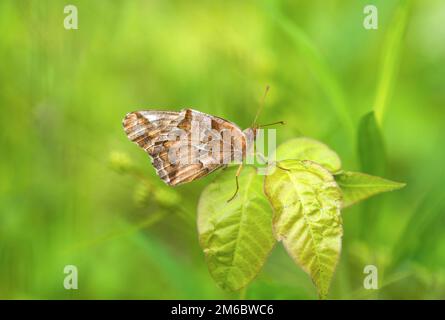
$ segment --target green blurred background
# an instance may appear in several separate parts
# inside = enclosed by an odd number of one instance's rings
[[[79,298],[84,299],[132,298],[167,299],[214,299],[239,298],[239,293],[221,291],[210,278],[198,240],[196,225],[196,206],[201,191],[215,176],[172,189],[157,179],[146,155],[126,138],[120,122],[127,112],[145,108],[177,110],[187,106],[232,120],[244,128],[250,125],[267,83],[272,87],[260,122],[287,121],[287,125],[277,128],[278,143],[302,134],[324,141],[340,154],[345,169],[363,171],[358,152],[360,118],[376,107],[386,152],[374,157],[384,164],[384,177],[409,184],[404,189],[376,197],[343,212],[345,233],[341,258],[330,292],[330,299],[370,299],[445,298],[445,207],[443,166],[445,154],[443,146],[445,111],[445,3],[441,0],[405,2],[393,0],[229,1],[95,1],[1,0],[0,5],[0,128],[0,298],[17,299]],[[317,299],[316,291],[308,276],[297,268],[278,244],[259,276],[247,288],[245,297],[265,299]],[[363,290],[363,267],[372,263],[379,268],[379,290]],[[379,30],[365,30],[363,7],[370,3],[379,7]],[[64,265],[75,264],[79,271],[79,290],[64,290]],[[69,3],[78,7],[79,30],[64,30],[64,8]]]

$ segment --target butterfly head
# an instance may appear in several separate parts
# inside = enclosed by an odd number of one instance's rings
[[[243,131],[247,138],[253,141],[256,139],[258,132],[259,127],[251,127],[244,130]]]

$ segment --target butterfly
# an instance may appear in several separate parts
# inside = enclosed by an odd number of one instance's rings
[[[147,152],[158,175],[167,185],[174,186],[190,182],[206,176],[216,170],[234,162],[240,164],[236,174],[236,190],[234,196],[229,201],[235,197],[239,188],[238,180],[242,167],[242,162],[251,148],[251,142],[255,140],[257,130],[260,126],[255,125],[260,109],[251,128],[243,131],[234,123],[219,117],[208,114],[190,108],[186,108],[178,112],[173,111],[143,110],[128,113],[123,120],[124,131],[129,139]]]

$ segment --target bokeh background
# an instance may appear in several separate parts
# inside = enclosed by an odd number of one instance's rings
[[[329,298],[336,299],[445,299],[444,137],[445,103],[445,4],[442,0],[418,1],[337,0],[179,1],[1,0],[0,5],[0,133],[0,299],[110,299],[237,299],[240,293],[221,291],[210,278],[198,240],[196,225],[196,206],[201,191],[215,176],[172,189],[157,179],[147,156],[126,138],[120,122],[127,112],[145,108],[176,110],[189,106],[234,121],[242,127],[250,126],[267,83],[272,87],[260,122],[287,121],[277,132],[278,143],[302,134],[324,141],[340,154],[345,169],[366,172],[361,153],[374,155],[375,169],[387,178],[408,183],[404,189],[376,197],[343,212],[345,233],[342,253]],[[258,277],[247,288],[244,297],[266,299],[317,299],[316,291],[308,276],[297,268],[278,244]],[[359,127],[363,116],[375,109],[379,129],[373,131],[384,144],[384,151],[373,143],[364,146]],[[379,290],[363,290],[363,268],[370,263],[379,267]],[[79,272],[79,290],[63,289],[64,265],[77,265]],[[379,30],[365,30],[363,8],[368,4],[375,4],[379,11]],[[69,3],[78,7],[79,30],[65,30],[63,9]]]

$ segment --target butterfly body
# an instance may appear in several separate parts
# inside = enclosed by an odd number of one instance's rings
[[[256,132],[249,129],[243,131],[235,124],[224,119],[195,110],[187,108],[178,112],[170,111],[145,110],[128,113],[123,121],[123,126],[128,138],[146,151],[149,155],[159,177],[169,185],[174,186],[196,180],[230,163],[241,163],[246,156],[248,142],[250,138],[249,133]]]

